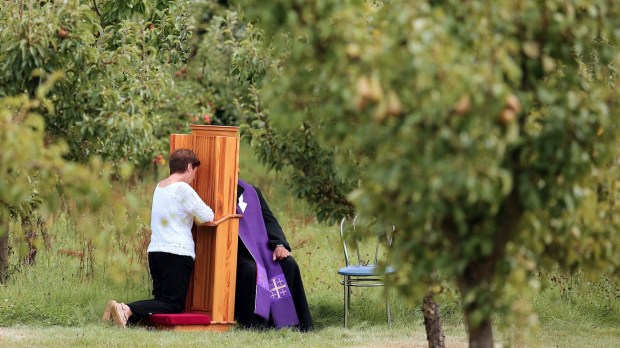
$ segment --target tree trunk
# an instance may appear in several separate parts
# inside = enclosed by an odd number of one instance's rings
[[[429,348],[445,348],[445,337],[440,320],[440,316],[439,305],[434,301],[433,294],[429,292],[423,299],[423,308],[424,322]]]
[[[471,316],[471,312],[466,311],[465,316],[466,316],[466,320],[469,339],[469,348],[493,348],[493,335],[492,330],[491,319],[486,319],[481,322],[476,326],[473,325]]]
[[[479,262],[471,262],[466,268],[463,275],[459,280],[459,286],[461,294],[461,302],[466,303],[466,297],[473,292],[476,294],[475,299],[464,306],[464,313],[469,339],[469,348],[493,348],[493,337],[491,321],[491,313],[487,310],[482,310],[487,304],[486,302],[493,296],[490,285],[494,268],[494,262],[485,261]]]
[[[517,234],[518,223],[523,215],[523,208],[518,196],[518,189],[516,185],[501,209],[499,221],[495,234],[490,240],[493,244],[493,249],[490,255],[485,257],[473,258],[467,262],[466,266],[462,273],[457,276],[462,301],[465,305],[464,312],[469,338],[469,348],[493,348],[493,335],[491,315],[494,308],[488,308],[488,302],[492,297],[498,295],[493,292],[493,283],[497,281],[496,274],[497,265],[505,256],[507,243]],[[475,295],[473,302],[467,303],[466,298],[473,293]],[[477,224],[472,221],[468,224],[473,229]]]
[[[5,220],[4,216],[0,215],[0,276],[0,284],[4,284],[8,278],[9,262],[9,252],[8,254],[9,240],[8,238],[9,234],[9,226],[8,219]]]
[[[22,228],[25,232],[25,239],[28,247],[28,251],[23,261],[25,265],[30,265],[34,264],[36,257],[37,253],[36,242],[37,234],[37,230],[38,226],[34,226],[39,224],[36,218],[24,217],[22,221]]]
[[[491,312],[486,308],[488,300],[493,296],[491,288],[496,261],[496,259],[483,259],[468,264],[459,280],[459,285],[462,303],[467,303],[466,298],[473,293],[475,298],[473,301],[464,306],[464,313],[469,339],[469,348],[493,348],[493,337],[491,321]]]

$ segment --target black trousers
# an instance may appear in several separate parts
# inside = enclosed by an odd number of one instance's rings
[[[138,323],[142,321],[152,314],[163,313],[181,313],[184,309],[189,282],[194,265],[194,261],[192,257],[162,252],[150,252],[148,255],[149,268],[153,283],[153,293],[154,299],[139,301],[127,304],[131,309],[133,314],[129,319],[129,323]]]
[[[244,244],[239,240],[239,247],[237,265],[236,290],[235,299],[235,317],[239,325],[247,328],[262,329],[274,327],[273,319],[267,320],[254,314],[256,290],[256,281],[257,277],[256,264],[254,260]],[[291,255],[287,258],[279,261],[289,288],[291,292],[296,311],[300,322],[298,329],[302,331],[309,331],[313,329],[313,324],[306,297],[299,267],[297,263]]]

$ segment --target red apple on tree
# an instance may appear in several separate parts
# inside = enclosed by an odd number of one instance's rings
[[[62,27],[60,27],[57,34],[59,38],[63,39],[67,37],[69,32]]]
[[[156,164],[163,164],[163,155],[160,153],[158,154],[154,157],[152,162]]]
[[[504,125],[508,125],[515,121],[517,115],[516,115],[515,111],[509,108],[505,108],[500,115],[500,122]]]

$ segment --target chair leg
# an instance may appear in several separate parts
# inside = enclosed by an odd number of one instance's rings
[[[344,308],[344,327],[346,328],[348,324],[348,319],[350,304],[350,289],[349,285],[350,281],[349,276],[344,275],[344,283],[343,287],[344,293],[344,302],[343,300]]]
[[[390,328],[392,324],[391,316],[390,297],[390,291],[391,290],[387,289],[386,294],[386,308],[388,325]]]
[[[351,276],[348,276],[347,299],[347,305],[348,311],[350,311],[351,303],[351,283],[352,281]]]

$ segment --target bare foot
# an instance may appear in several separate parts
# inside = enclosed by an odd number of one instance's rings
[[[127,314],[124,308],[125,304],[120,303],[116,303],[112,308],[111,312],[111,316],[114,323],[115,324],[124,328],[126,327],[128,318]]]
[[[111,315],[113,307],[116,306],[117,302],[114,300],[110,300],[106,303],[102,319],[104,321],[108,321],[112,319]]]

